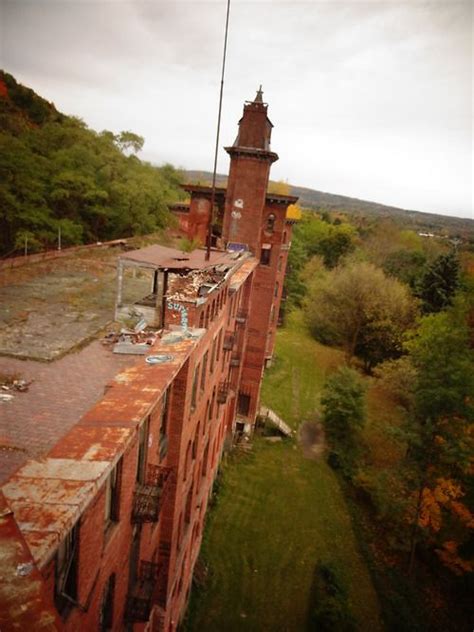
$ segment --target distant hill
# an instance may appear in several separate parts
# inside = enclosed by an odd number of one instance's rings
[[[452,237],[459,237],[470,241],[474,241],[474,221],[470,219],[454,217],[403,209],[341,195],[328,193],[304,187],[295,186],[290,184],[290,194],[299,196],[299,204],[304,207],[320,211],[324,210],[344,213],[350,215],[369,218],[388,218],[406,227],[414,230],[438,234],[448,234]],[[207,183],[212,181],[212,172],[188,170],[182,172],[184,181]],[[225,186],[228,177],[218,173],[216,182],[221,186]]]
[[[31,89],[18,83],[13,76],[0,69],[0,129],[16,135],[27,129],[42,125],[48,122],[64,122],[65,116],[57,110],[53,104],[47,101],[38,95]]]

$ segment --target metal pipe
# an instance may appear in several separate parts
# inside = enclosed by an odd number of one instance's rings
[[[213,215],[214,211],[215,195],[216,176],[218,153],[220,129],[224,82],[225,68],[227,45],[228,29],[230,9],[230,0],[227,0],[227,6],[224,43],[222,63],[220,90],[218,117],[215,148],[213,174],[211,196],[211,201],[208,226],[207,242],[207,246],[205,258],[206,262],[210,260],[210,254],[212,233]]]

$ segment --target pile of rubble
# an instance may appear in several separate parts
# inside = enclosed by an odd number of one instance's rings
[[[120,332],[109,332],[102,341],[102,344],[113,346],[113,353],[125,354],[144,355],[150,351],[150,347],[155,343],[159,336],[159,331],[121,329]]]
[[[32,381],[27,381],[23,379],[18,378],[14,378],[6,376],[2,376],[0,379],[0,402],[6,402],[11,401],[14,397],[14,392],[24,392],[28,391],[30,384],[31,386]]]

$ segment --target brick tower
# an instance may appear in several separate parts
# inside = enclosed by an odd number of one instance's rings
[[[251,291],[247,341],[237,402],[237,422],[240,428],[250,431],[258,412],[261,380],[265,366],[272,356],[286,266],[292,222],[286,218],[288,205],[296,201],[297,197],[267,193],[267,189],[271,164],[279,158],[270,148],[271,131],[273,126],[267,115],[268,106],[263,101],[261,86],[254,101],[245,103],[237,137],[233,145],[225,148],[231,158],[222,233],[223,241],[228,248],[244,248],[250,250],[259,261]]]
[[[270,150],[271,131],[273,126],[267,116],[267,104],[263,102],[261,86],[253,102],[245,102],[243,115],[239,123],[238,135],[233,145],[225,148],[231,159],[228,181],[223,229],[223,239],[226,244],[233,243],[243,244],[256,256],[259,252],[259,234],[256,228],[262,223],[271,164],[278,159],[278,155]]]

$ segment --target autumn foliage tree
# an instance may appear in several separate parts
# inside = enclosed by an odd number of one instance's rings
[[[411,517],[413,527],[411,539],[411,566],[413,566],[416,545],[420,531],[428,543],[433,546],[443,562],[457,573],[474,569],[474,554],[467,549],[474,535],[474,517],[469,508],[474,498],[474,359],[472,350],[468,346],[468,331],[465,321],[465,315],[456,309],[424,317],[417,332],[408,345],[411,360],[416,371],[416,379],[414,385],[414,410],[408,425],[408,460],[413,470],[413,511]]]

